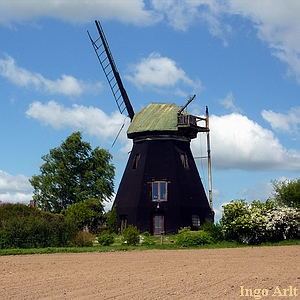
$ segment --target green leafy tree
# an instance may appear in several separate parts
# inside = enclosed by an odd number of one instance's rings
[[[296,208],[300,208],[300,178],[296,179],[280,181],[274,180],[272,183],[274,191],[273,196],[274,194],[274,198],[280,205],[284,205]]]
[[[81,230],[86,229],[92,232],[96,232],[98,227],[104,223],[103,204],[97,199],[91,198],[87,200],[75,203],[66,209],[62,209],[61,213],[67,217],[67,218],[76,222]]]
[[[111,210],[107,213],[107,227],[109,232],[112,233],[117,232],[117,226],[118,222],[117,217],[117,207],[118,206],[114,205]]]
[[[80,132],[74,132],[58,147],[50,150],[50,153],[42,156],[44,163],[40,168],[41,175],[35,175],[29,180],[34,189],[34,194],[33,198],[36,202],[38,208],[49,212],[58,213],[76,203],[85,201],[91,198],[97,199],[102,203],[108,198],[112,196],[114,189],[113,181],[115,172],[115,168],[110,162],[112,158],[111,154],[107,150],[98,148],[92,149],[89,143],[82,141],[82,137]]]

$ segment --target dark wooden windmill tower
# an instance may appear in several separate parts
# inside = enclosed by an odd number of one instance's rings
[[[95,21],[100,36],[94,41],[89,34],[92,44],[108,81],[121,114],[126,112],[131,120],[130,126],[127,132],[128,138],[133,139],[133,146],[113,205],[117,207],[118,225],[122,230],[127,224],[135,224],[142,232],[147,231],[153,234],[170,233],[175,233],[182,227],[190,226],[195,229],[206,221],[212,221],[214,216],[211,198],[211,184],[210,188],[210,202],[208,200],[199,175],[190,147],[190,140],[196,138],[199,132],[209,132],[208,123],[208,112],[206,108],[206,118],[201,118],[191,115],[184,111],[185,107],[193,100],[195,96],[191,97],[187,103],[182,108],[174,104],[162,103],[152,103],[135,114],[121,80],[99,21]],[[198,126],[199,121],[205,121],[205,126]],[[209,142],[209,135],[206,136]]]

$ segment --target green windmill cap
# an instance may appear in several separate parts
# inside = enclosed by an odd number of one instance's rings
[[[127,132],[128,136],[135,133],[149,132],[170,131],[177,131],[178,120],[177,116],[180,109],[180,107],[174,104],[158,103],[152,103],[137,113],[135,115]]]

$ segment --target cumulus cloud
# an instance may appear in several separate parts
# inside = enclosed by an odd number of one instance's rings
[[[298,0],[283,1],[279,0],[228,0],[224,1],[214,0],[154,0],[147,2],[140,0],[133,0],[121,1],[117,0],[103,1],[96,0],[82,1],[66,1],[62,0],[42,2],[38,0],[26,1],[18,1],[2,0],[0,4],[0,23],[8,24],[28,20],[32,20],[44,17],[51,17],[70,22],[90,22],[96,18],[105,19],[114,19],[139,25],[152,25],[165,19],[174,28],[180,30],[186,30],[195,23],[205,22],[211,34],[222,39],[225,45],[233,30],[230,24],[232,17],[240,16],[251,21],[257,33],[258,38],[267,43],[273,54],[288,66],[287,74],[295,77],[300,85],[300,40],[296,38],[300,30],[300,20],[299,16],[300,4]]]
[[[125,141],[126,139],[125,133],[129,123],[128,118],[118,112],[114,112],[109,116],[104,113],[101,109],[74,104],[70,107],[66,107],[54,101],[51,101],[45,104],[38,102],[32,102],[26,112],[26,116],[37,120],[44,125],[49,125],[55,129],[68,128],[75,130],[79,130],[92,136],[95,136],[100,139],[108,139],[115,138],[125,120],[125,128],[120,136],[121,140]]]
[[[58,79],[54,81],[48,79],[44,77],[38,73],[33,73],[25,69],[18,66],[13,58],[7,55],[6,59],[0,59],[0,75],[6,78],[14,84],[20,87],[32,87],[39,91],[40,91],[52,94],[61,94],[67,96],[79,96],[83,93],[88,92],[95,92],[100,90],[102,86],[101,83],[90,84],[83,81],[77,79],[72,76],[63,74],[61,79]]]
[[[27,191],[31,189],[31,186],[29,182],[27,177],[21,174],[15,175],[16,176],[11,175],[4,171],[0,170],[0,194],[2,191],[17,192],[22,192]]]
[[[5,192],[7,193],[0,193],[0,201],[3,202],[14,203],[18,203],[29,204],[32,199],[33,195],[33,193],[21,193],[19,192],[15,193],[11,193]]]
[[[141,88],[144,87],[149,87],[155,89],[164,89],[169,87],[173,87],[181,83],[186,86],[192,87],[195,91],[201,89],[201,83],[199,79],[193,80],[188,77],[183,69],[179,68],[174,60],[170,59],[171,58],[161,56],[159,53],[151,53],[147,58],[143,58],[139,63],[130,66],[130,71],[133,75],[127,75],[126,78],[132,82],[137,86]]]
[[[161,19],[160,15],[151,10],[147,10],[143,0],[125,0],[127,1],[113,0],[106,1],[100,0],[93,0],[83,1],[79,0],[67,1],[63,0],[49,1],[32,0],[28,1],[18,0],[2,0],[0,3],[0,23],[9,24],[16,22],[24,21],[41,18],[42,17],[50,17],[74,23],[83,22],[90,22],[96,18],[107,19],[115,19],[140,25],[147,25],[155,23]]]
[[[254,171],[281,170],[300,171],[300,153],[292,149],[288,150],[283,147],[275,136],[273,132],[264,128],[257,123],[238,113],[232,113],[232,114],[221,116],[212,115],[210,119],[211,139],[211,145],[213,161],[213,167],[217,169],[236,169]],[[193,152],[199,157],[204,150],[199,146],[203,144],[197,139],[192,142]]]
[[[221,116],[210,116],[211,144],[213,159],[213,167],[217,169],[236,169],[254,171],[252,170],[262,171],[281,170],[300,171],[300,153],[295,150],[289,150],[284,148],[276,137],[273,132],[264,128],[257,123],[242,115],[237,113]],[[32,102],[26,113],[27,117],[35,119],[45,125],[51,126],[56,129],[65,128],[69,128],[82,131],[87,134],[94,136],[102,140],[113,140],[116,136],[125,120],[124,127],[118,139],[124,144],[121,151],[126,152],[131,148],[132,142],[126,138],[126,132],[129,125],[129,119],[125,117],[118,112],[114,112],[110,115],[106,115],[102,110],[94,107],[87,107],[75,104],[70,107],[66,107],[53,101],[44,104],[37,102]],[[199,138],[192,141],[193,152],[196,157],[203,155],[203,142],[199,143],[200,135]]]
[[[300,123],[300,107],[293,107],[289,112],[285,114],[281,113],[277,113],[271,110],[264,110],[261,112],[262,116],[266,121],[270,123],[271,127],[276,131],[279,131],[291,133],[298,133],[298,127]]]
[[[4,202],[21,203],[27,202],[28,204],[32,197],[33,193],[32,192],[32,187],[29,182],[27,177],[25,175],[21,174],[15,175],[15,176],[1,170],[0,171],[0,201]]]

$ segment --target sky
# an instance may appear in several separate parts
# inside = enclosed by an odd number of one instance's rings
[[[205,115],[205,106],[209,107],[212,169],[213,203],[217,219],[221,217],[222,206],[233,199],[259,200],[263,201],[272,196],[272,181],[299,178],[300,160],[299,126],[300,120],[300,0],[157,0],[97,0],[77,1],[1,0],[0,5],[0,104],[0,202],[29,203],[34,191],[28,180],[34,175],[40,174],[41,157],[60,144],[75,131],[81,131],[83,140],[89,142],[93,148],[98,146],[111,151],[116,169],[115,186],[117,191],[133,142],[127,139],[126,132],[130,122],[126,116],[120,114],[86,31],[95,39],[99,37],[93,20],[100,20],[119,72],[135,112],[153,102],[174,103],[180,106],[184,105],[192,94],[196,94],[196,99],[187,107],[188,112],[200,116]],[[207,160],[207,153],[205,132],[192,141],[191,146],[204,187],[208,191]],[[124,123],[124,128],[113,146],[113,141]]]

